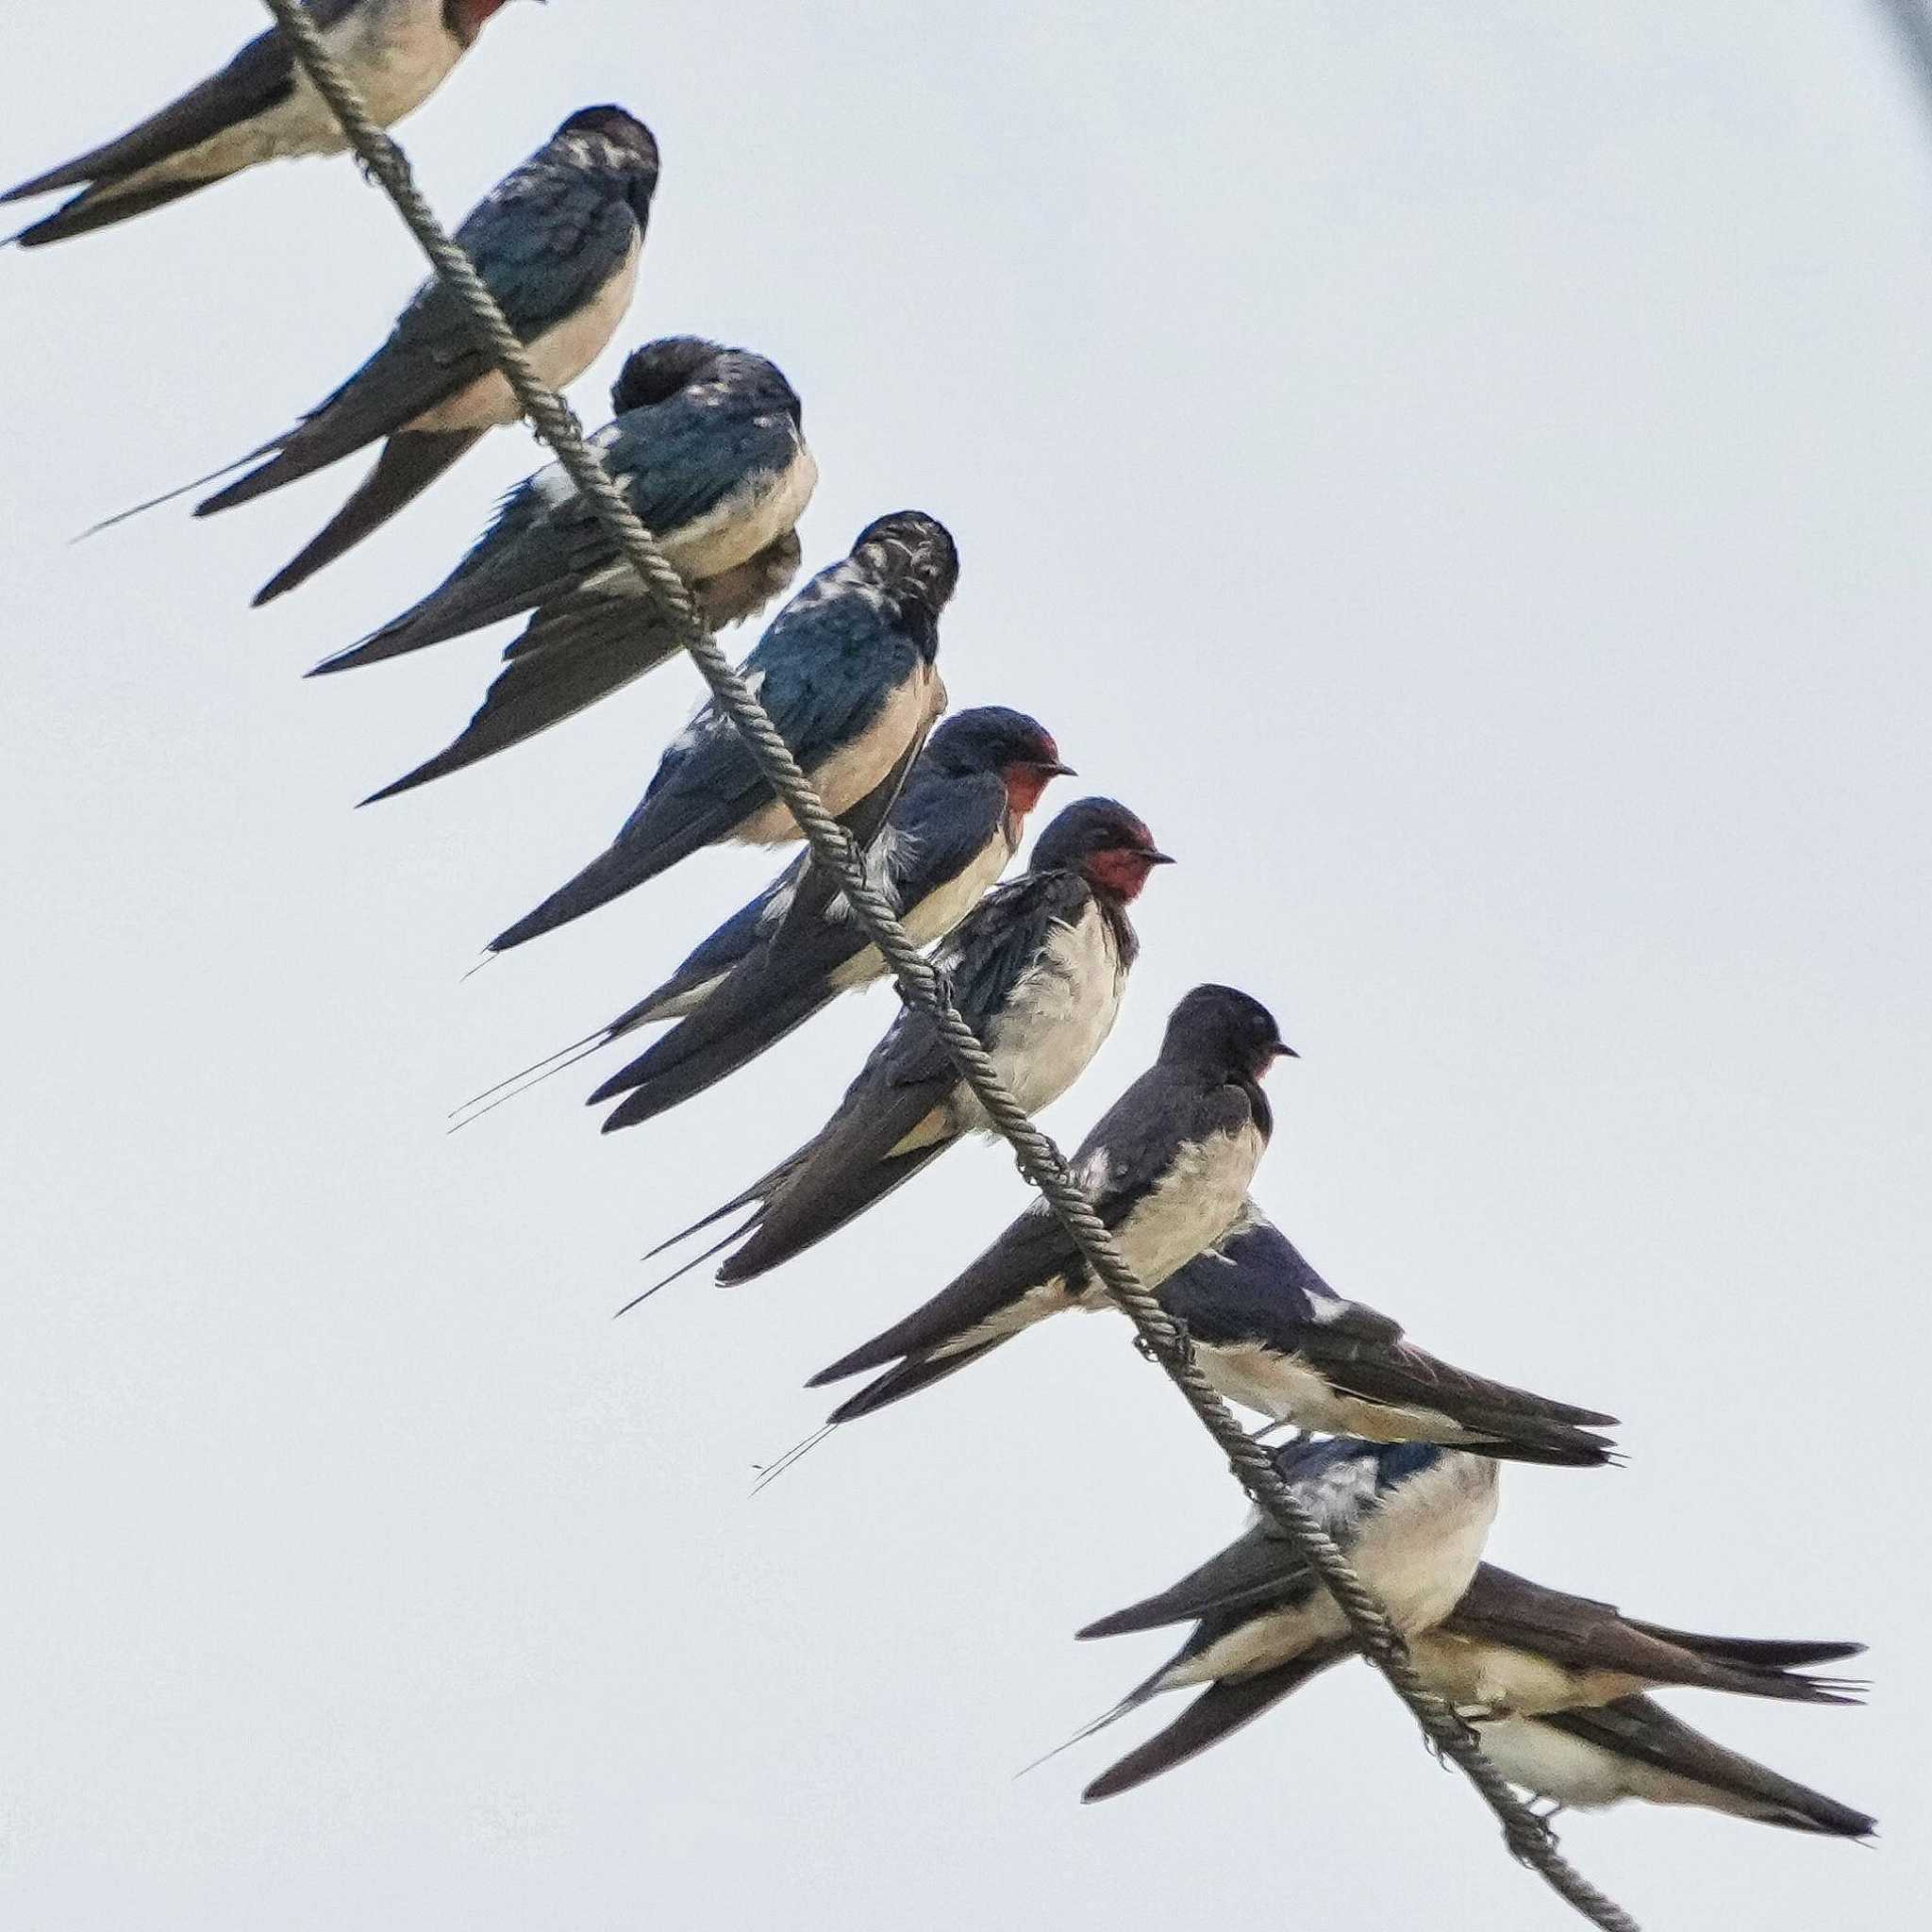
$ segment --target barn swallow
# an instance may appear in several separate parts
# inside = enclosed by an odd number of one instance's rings
[[[946,700],[937,667],[938,621],[958,582],[957,550],[946,528],[922,511],[901,511],[880,518],[860,532],[848,558],[818,574],[780,612],[739,669],[834,817],[890,806]],[[646,792],[609,847],[541,905],[490,941],[491,953],[505,951],[575,920],[666,871],[691,853],[719,841],[774,846],[801,837],[789,808],[771,791],[730,718],[714,700],[707,703],[665,753]]]
[[[1677,1719],[1650,1698],[1638,1694],[1598,1707],[1483,1724],[1476,1727],[1484,1750],[1507,1781],[1548,1802],[1552,1809],[1599,1809],[1630,1798],[1659,1805],[1692,1807],[1816,1835],[1865,1840],[1876,1832],[1878,1821],[1724,1747]]]
[[[1243,992],[1208,984],[1191,991],[1174,1008],[1157,1061],[1108,1108],[1077,1149],[1071,1167],[1141,1281],[1153,1290],[1224,1233],[1238,1212],[1272,1130],[1272,1113],[1259,1082],[1277,1057],[1292,1057],[1268,1009]],[[881,1367],[885,1372],[832,1412],[828,1424],[841,1424],[886,1406],[950,1374],[1057,1311],[1112,1306],[1057,1215],[1042,1197],[1018,1217],[982,1255],[925,1305],[811,1378],[812,1388]]]
[[[871,983],[888,970],[839,891],[793,913],[809,862],[808,856],[692,953],[668,982],[613,1022],[605,1039],[682,1011],[688,1018],[591,1093],[590,1104],[625,1095],[604,1124],[607,1131],[646,1120],[711,1086],[757,1057],[841,994]],[[923,947],[950,934],[999,877],[1020,842],[1026,818],[1052,778],[1072,774],[1052,737],[1030,716],[997,707],[969,709],[940,721],[881,831],[866,851],[867,872],[895,907],[914,941]]]
[[[1141,820],[1110,799],[1085,799],[1062,810],[1038,840],[1025,874],[988,893],[938,951],[934,968],[1022,1106],[1034,1112],[1059,1097],[1082,1073],[1112,1028],[1139,945],[1126,911],[1155,867],[1167,861]],[[740,1208],[756,1204],[755,1213],[719,1246],[737,1246],[717,1274],[720,1282],[738,1283],[767,1272],[839,1229],[971,1133],[993,1131],[979,1101],[956,1069],[926,1012],[909,1003],[869,1057],[828,1123],[813,1139],[736,1198],[659,1247],[670,1246]]]
[[[471,1120],[641,1026],[684,1021],[590,1096],[591,1105],[627,1091],[657,1112],[708,1087],[757,1057],[836,997],[882,976],[887,969],[835,886],[819,891],[809,855],[803,855],[691,952],[665,982],[600,1029],[479,1094],[456,1111]],[[1050,734],[1033,719],[1005,708],[985,706],[941,719],[879,833],[865,848],[869,874],[896,906],[908,932],[922,947],[948,935],[999,876],[1019,844],[1026,818],[1054,776],[1072,775]]]
[[[1427,1687],[1485,1731],[1497,1723],[1603,1707],[1656,1687],[1681,1686],[1818,1704],[1854,1703],[1845,1681],[1807,1676],[1795,1667],[1839,1660],[1862,1651],[1860,1643],[1720,1638],[1624,1618],[1614,1607],[1545,1588],[1482,1562],[1455,1607],[1438,1623],[1409,1635],[1410,1657]],[[1274,1667],[1229,1671],[1169,1725],[1104,1774],[1087,1792],[1090,1797],[1112,1796],[1191,1757],[1296,1690],[1322,1669],[1351,1653],[1345,1637]]]
[[[343,152],[349,144],[276,25],[242,47],[224,68],[121,137],[0,194],[0,201],[14,201],[69,188],[82,191],[59,208],[12,238],[25,246],[41,245],[96,229],[155,208],[265,160]],[[331,51],[362,93],[375,121],[388,127],[419,107],[446,77],[505,0],[308,0],[310,12]]]
[[[1082,1628],[1082,1641],[1193,1622],[1195,1628],[1173,1657],[1071,1741],[1078,1741],[1168,1690],[1208,1687],[1175,1722],[1087,1789],[1088,1799],[1113,1795],[1194,1755],[1348,1653],[1353,1642],[1341,1611],[1273,1519],[1256,1512],[1244,1535],[1164,1592]],[[1381,1444],[1339,1438],[1297,1439],[1271,1452],[1277,1474],[1352,1560],[1364,1584],[1380,1598],[1396,1628],[1411,1641],[1452,1611],[1474,1574],[1497,1507],[1497,1463],[1487,1457],[1429,1443]]]
[[[466,728],[443,751],[373,796],[386,798],[477,761],[557,724],[678,654],[682,641],[558,463],[510,491],[491,527],[441,585],[395,620],[316,666],[312,675],[343,671],[424,648],[527,612],[530,620],[506,649],[503,667]],[[802,556],[794,527],[817,483],[817,467],[803,440],[801,401],[777,367],[761,356],[690,337],[651,342],[629,357],[611,391],[615,419],[593,439],[622,492],[691,590],[703,623],[713,631],[752,615],[791,584]]]
[[[1374,1441],[1424,1441],[1467,1447],[1507,1459],[1585,1467],[1611,1459],[1610,1444],[1583,1426],[1612,1424],[1609,1416],[1557,1403],[1453,1368],[1406,1341],[1399,1324],[1334,1291],[1251,1199],[1224,1239],[1172,1275],[1159,1291],[1163,1307],[1188,1334],[1197,1366],[1224,1399],[1310,1432],[1355,1435]]]
[[[539,376],[553,389],[565,388],[603,351],[631,302],[659,163],[651,131],[622,108],[604,105],[584,109],[567,119],[544,145],[506,177],[464,221],[456,235],[529,353]],[[257,498],[387,438],[375,468],[325,529],[256,595],[258,607],[295,587],[397,513],[491,429],[516,422],[521,407],[475,334],[465,307],[437,276],[420,285],[385,342],[351,377],[292,427],[239,460],[259,466],[202,502],[195,514],[207,516]]]

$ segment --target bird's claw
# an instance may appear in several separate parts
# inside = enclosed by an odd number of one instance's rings
[[[1554,1814],[1554,1807],[1551,1812],[1540,1815],[1530,1811],[1521,1818],[1512,1819],[1505,1825],[1504,1834],[1509,1852],[1520,1863],[1532,1864],[1555,1848],[1556,1836],[1548,1821]]]
[[[1195,1349],[1186,1324],[1171,1319],[1173,1338],[1169,1352],[1172,1357],[1185,1366],[1192,1366]],[[1137,1334],[1133,1344],[1145,1359],[1159,1364],[1163,1359],[1162,1354],[1146,1335]]]

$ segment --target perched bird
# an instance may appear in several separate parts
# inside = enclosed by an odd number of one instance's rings
[[[1610,1445],[1587,1426],[1613,1424],[1613,1417],[1551,1401],[1453,1368],[1407,1341],[1399,1324],[1334,1291],[1251,1199],[1224,1238],[1172,1275],[1159,1291],[1163,1308],[1186,1332],[1198,1368],[1224,1399],[1307,1431],[1358,1436],[1374,1441],[1423,1441],[1473,1448],[1502,1458],[1562,1465],[1598,1465],[1611,1458]]]
[[[1092,797],[1064,808],[1041,836],[1024,875],[989,892],[935,955],[934,966],[1020,1102],[1031,1111],[1047,1106],[1076,1080],[1111,1030],[1139,945],[1126,912],[1154,867],[1169,861],[1141,820],[1114,801]],[[873,1051],[824,1128],[741,1195],[661,1245],[667,1247],[744,1206],[757,1211],[720,1246],[739,1245],[718,1273],[721,1282],[737,1283],[767,1272],[841,1227],[971,1133],[992,1131],[976,1095],[960,1077],[925,1012],[909,1005]]]
[[[456,234],[530,354],[539,375],[554,389],[566,387],[602,352],[630,305],[658,168],[658,147],[648,128],[622,108],[601,105],[574,113],[538,151],[508,175],[465,220]],[[227,467],[266,460],[197,506],[198,517],[228,509],[323,469],[385,438],[376,465],[325,529],[257,594],[258,606],[295,587],[397,513],[490,430],[517,421],[521,407],[475,332],[464,307],[437,276],[420,285],[382,346],[344,383],[290,429]]]
[[[590,1104],[627,1095],[605,1124],[607,1130],[654,1117],[748,1063],[841,993],[864,986],[888,970],[840,893],[798,907],[808,855],[694,949],[665,984],[622,1014],[600,1037],[606,1041],[654,1021],[680,1017],[682,1023],[597,1088]],[[1005,708],[985,707],[949,715],[936,726],[878,836],[867,849],[867,870],[895,907],[912,938],[923,946],[950,933],[999,877],[1020,842],[1027,817],[1053,778],[1071,774],[1053,738],[1034,719]]]
[[[1506,1779],[1549,1803],[1552,1810],[1604,1808],[1629,1797],[1658,1805],[1693,1807],[1803,1832],[1861,1840],[1875,1833],[1878,1821],[1724,1747],[1677,1719],[1649,1697],[1628,1696],[1603,1707],[1483,1724],[1477,1727],[1483,1748]]]
[[[1502,1722],[1612,1705],[1646,1690],[1677,1685],[1824,1705],[1852,1702],[1843,1680],[1807,1677],[1796,1667],[1855,1657],[1864,1646],[1852,1642],[1734,1639],[1702,1635],[1624,1618],[1613,1607],[1545,1588],[1482,1562],[1455,1607],[1431,1626],[1409,1635],[1410,1655],[1425,1684],[1490,1736]],[[1264,1669],[1228,1669],[1174,1722],[1098,1779],[1088,1796],[1111,1796],[1189,1758],[1285,1697],[1354,1649],[1345,1635]]]
[[[1106,1112],[1075,1152],[1073,1171],[1144,1286],[1154,1289],[1222,1235],[1241,1208],[1272,1130],[1272,1112],[1258,1083],[1277,1057],[1292,1057],[1268,1009],[1243,992],[1207,984],[1189,992],[1173,1010],[1157,1061]],[[1042,1197],[1016,1219],[989,1249],[925,1305],[810,1379],[814,1387],[896,1363],[831,1413],[835,1425],[900,1399],[954,1372],[1056,1311],[1111,1306],[1058,1219]]]
[[[1088,1788],[1088,1799],[1109,1796],[1193,1756],[1349,1652],[1353,1642],[1341,1611],[1273,1520],[1257,1512],[1244,1536],[1160,1594],[1094,1623],[1077,1633],[1083,1641],[1193,1621],[1195,1627],[1175,1656],[1071,1741],[1086,1738],[1165,1690],[1208,1686],[1177,1720]],[[1381,1599],[1397,1629],[1411,1641],[1452,1611],[1475,1572],[1497,1505],[1497,1466],[1493,1459],[1428,1443],[1380,1444],[1340,1439],[1296,1439],[1271,1453],[1279,1475],[1350,1557],[1365,1585]]]
[[[1630,1694],[1660,1687],[1682,1686],[1792,1701],[1830,1704],[1853,1702],[1842,1680],[1809,1677],[1796,1667],[1846,1659],[1863,1651],[1857,1642],[1739,1639],[1705,1635],[1624,1617],[1616,1607],[1541,1586],[1485,1562],[1450,1616],[1416,1641],[1416,1659],[1432,1687],[1466,1715],[1493,1718],[1606,1704]]]
[[[1,193],[0,201],[14,201],[61,190],[82,190],[62,207],[12,238],[26,246],[41,245],[100,228],[164,205],[264,160],[344,152],[348,143],[332,113],[308,79],[277,25],[246,44],[223,69],[117,139]],[[359,88],[376,122],[388,127],[409,113],[440,86],[505,0],[309,0],[309,10],[335,58]]]
[[[957,550],[946,528],[924,512],[903,510],[876,520],[860,532],[848,558],[818,574],[781,611],[740,668],[833,815],[868,810],[879,797],[889,807],[946,699],[936,665],[939,617],[952,594],[958,576]],[[489,944],[491,952],[507,950],[586,914],[713,842],[779,845],[801,836],[787,806],[771,791],[731,720],[714,701],[707,703],[665,753],[641,803],[605,853]]]
[[[536,735],[677,655],[682,641],[558,463],[551,464],[508,493],[490,528],[443,583],[401,616],[316,666],[312,675],[347,670],[418,650],[529,612],[529,621],[505,650],[505,664],[469,724],[445,750],[374,795],[380,799],[413,788]],[[762,356],[695,338],[666,338],[630,355],[611,391],[615,419],[592,439],[621,491],[691,589],[706,626],[713,631],[752,615],[791,584],[802,556],[794,527],[816,486],[817,467],[803,439],[801,400],[777,367]]]

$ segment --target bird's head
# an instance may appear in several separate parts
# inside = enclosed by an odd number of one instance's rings
[[[1235,989],[1211,983],[1196,987],[1182,998],[1170,1016],[1159,1057],[1163,1060],[1203,1064],[1258,1082],[1277,1058],[1296,1056],[1281,1038],[1275,1018],[1260,1002]]]
[[[906,510],[880,517],[860,531],[850,555],[872,574],[882,589],[898,599],[918,602],[932,618],[944,608],[956,588],[958,572],[958,550],[948,530],[936,519],[922,511]]]
[[[644,124],[621,107],[606,104],[577,109],[559,125],[552,139],[559,142],[572,138],[595,142],[614,151],[611,158],[624,164],[633,178],[630,199],[641,220],[646,216],[659,173],[659,153],[656,138]]]
[[[664,402],[694,380],[728,351],[716,341],[693,337],[674,337],[654,341],[632,352],[624,364],[611,391],[611,407],[615,415]]]
[[[1009,811],[1022,820],[1035,807],[1047,785],[1057,776],[1073,775],[1073,768],[1062,761],[1052,735],[1032,717],[1004,707],[983,707],[962,710],[941,721],[927,746],[927,759],[938,769],[959,775],[996,774],[1006,786]]]
[[[1028,868],[1033,871],[1065,870],[1078,873],[1098,891],[1124,904],[1136,899],[1153,868],[1174,861],[1157,846],[1145,823],[1115,800],[1089,797],[1064,808],[1042,833],[1034,849]]]

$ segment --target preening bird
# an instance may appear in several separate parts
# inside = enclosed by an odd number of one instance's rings
[[[504,178],[456,232],[547,385],[561,390],[605,349],[631,302],[658,168],[658,149],[648,128],[621,108],[601,105],[574,113],[539,150]],[[239,460],[259,466],[201,502],[195,513],[204,517],[255,499],[387,438],[377,463],[325,528],[257,594],[258,606],[292,589],[396,514],[491,429],[518,421],[520,407],[457,297],[433,275],[419,287],[381,347],[344,383],[290,429]]]
[[[1172,1275],[1159,1291],[1164,1310],[1187,1332],[1196,1365],[1224,1399],[1307,1431],[1358,1436],[1377,1441],[1422,1441],[1469,1447],[1506,1459],[1581,1466],[1610,1459],[1610,1444],[1590,1429],[1615,1422],[1611,1416],[1555,1402],[1454,1368],[1408,1342],[1395,1321],[1337,1294],[1251,1199],[1224,1238]]]
[[[1718,1744],[1640,1694],[1600,1707],[1478,1724],[1481,1745],[1505,1778],[1558,1809],[1600,1809],[1630,1798],[1659,1805],[1692,1807],[1807,1833],[1864,1840],[1875,1832],[1878,1821]]]
[[[1191,991],[1174,1008],[1158,1058],[1103,1115],[1073,1157],[1072,1168],[1141,1283],[1156,1291],[1175,1271],[1221,1236],[1241,1208],[1272,1129],[1272,1113],[1259,1083],[1276,1058],[1292,1057],[1267,1008],[1234,989],[1208,984]],[[872,1369],[887,1369],[827,1419],[835,1425],[895,1402],[966,1365],[1048,1316],[1071,1308],[1099,1309],[1112,1305],[1056,1214],[1041,1197],[1015,1220],[990,1248],[925,1305],[811,1378],[813,1388]]]
[[[1864,1647],[1857,1642],[1740,1639],[1702,1635],[1624,1617],[1612,1606],[1545,1588],[1488,1563],[1481,1563],[1453,1610],[1409,1637],[1410,1656],[1425,1683],[1467,1719],[1488,1725],[1615,1704],[1648,1690],[1674,1685],[1820,1705],[1854,1702],[1845,1680],[1807,1676],[1798,1668],[1854,1657]],[[1293,1692],[1323,1669],[1353,1653],[1345,1637],[1260,1668],[1226,1669],[1175,1721],[1122,1760],[1088,1790],[1089,1797],[1111,1796],[1191,1757]]]
[[[1071,1741],[1078,1741],[1167,1690],[1209,1686],[1174,1724],[1088,1788],[1088,1799],[1113,1795],[1201,1751],[1349,1652],[1353,1641],[1340,1607],[1272,1519],[1256,1511],[1246,1534],[1165,1591],[1082,1628],[1079,1639],[1122,1635],[1191,1621],[1195,1627],[1173,1657]],[[1341,1438],[1295,1440],[1271,1452],[1278,1474],[1349,1557],[1365,1585],[1381,1599],[1397,1629],[1410,1641],[1450,1614],[1474,1574],[1497,1507],[1497,1466],[1492,1459],[1428,1443],[1380,1445]]]
[[[1141,820],[1113,800],[1089,798],[1065,808],[1041,835],[1024,875],[989,892],[941,948],[934,966],[1021,1104],[1032,1111],[1050,1104],[1076,1080],[1111,1030],[1139,946],[1126,912],[1154,867],[1168,861]],[[969,1133],[993,1131],[978,1099],[958,1074],[925,1012],[908,1005],[866,1060],[833,1116],[813,1139],[730,1202],[663,1244],[667,1247],[742,1208],[756,1206],[752,1218],[720,1244],[735,1250],[718,1270],[721,1282],[741,1282],[774,1268],[837,1230],[918,1173]]]
[[[958,554],[946,528],[924,512],[903,510],[876,520],[860,532],[848,558],[818,574],[777,616],[739,669],[834,816],[888,810],[946,699],[936,665],[939,617],[958,582]],[[491,952],[504,951],[584,915],[658,874],[697,850],[721,841],[766,846],[792,842],[801,836],[788,807],[772,792],[727,714],[709,701],[665,753],[642,799],[608,849],[541,904],[490,942]]]
[[[612,1022],[602,1041],[662,1019],[681,1023],[596,1088],[590,1104],[624,1095],[606,1130],[654,1117],[744,1066],[839,995],[873,982],[888,970],[840,892],[811,891],[809,856],[803,857],[691,953],[669,980]],[[1053,778],[1072,774],[1051,735],[1031,717],[1004,708],[986,706],[949,715],[938,724],[866,857],[869,875],[894,906],[913,941],[923,946],[950,934],[1001,875],[1022,839],[1025,820]]]
[[[352,669],[453,640],[509,617],[530,615],[506,650],[503,667],[467,726],[444,750],[373,796],[388,797],[459,769],[544,730],[677,655],[682,641],[561,467],[552,463],[509,492],[490,528],[443,583],[401,616],[315,667],[314,675]],[[623,494],[691,589],[702,620],[710,631],[752,616],[790,584],[801,559],[795,525],[814,490],[818,471],[802,434],[802,404],[782,373],[765,357],[693,337],[650,342],[628,358],[611,391],[615,420],[591,439]]]
[[[58,209],[12,237],[24,246],[38,246],[107,226],[173,201],[265,160],[344,152],[348,143],[332,113],[301,70],[278,25],[245,44],[226,65],[126,133],[0,194],[0,201],[15,201],[62,190],[81,190]],[[309,9],[327,44],[383,126],[392,125],[423,103],[443,81],[505,0],[309,0]]]

